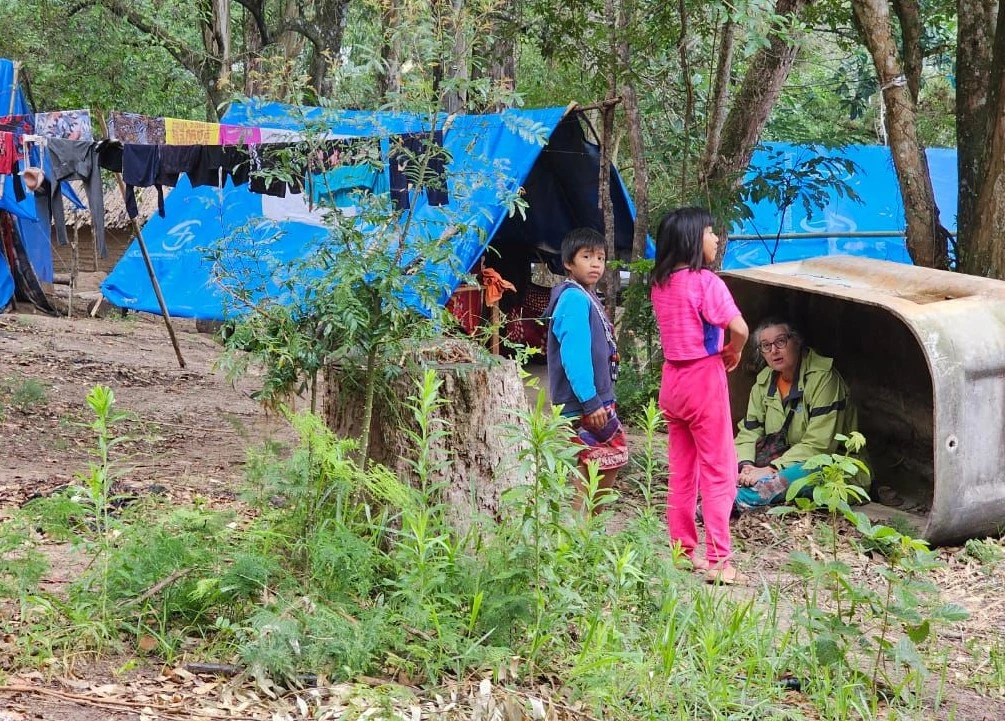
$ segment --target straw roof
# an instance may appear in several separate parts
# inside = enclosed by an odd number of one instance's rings
[[[121,230],[130,228],[130,221],[126,212],[124,200],[117,184],[106,188],[104,193],[105,227],[109,229]],[[157,211],[157,197],[156,188],[136,188],[137,204],[139,215],[137,220],[141,225]],[[66,226],[88,227],[92,224],[89,210],[79,210],[66,203]],[[82,181],[70,181],[71,186],[82,201],[87,205],[87,195]],[[173,189],[165,186],[164,191],[165,196]]]

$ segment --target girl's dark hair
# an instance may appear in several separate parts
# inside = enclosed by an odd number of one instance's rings
[[[594,228],[582,227],[570,231],[564,236],[561,246],[561,253],[563,264],[571,263],[578,251],[584,248],[597,249],[606,249],[606,241],[604,236]]]
[[[672,211],[665,216],[659,225],[656,242],[655,265],[652,276],[652,285],[661,285],[667,282],[675,266],[682,263],[692,271],[700,270],[704,266],[703,247],[704,228],[713,225],[712,215],[707,209],[699,207],[686,207]]]

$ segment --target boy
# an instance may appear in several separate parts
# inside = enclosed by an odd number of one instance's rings
[[[615,411],[614,382],[617,372],[618,357],[613,326],[593,289],[603,276],[606,264],[605,238],[593,229],[581,228],[569,232],[562,241],[562,259],[568,278],[552,290],[550,304],[544,314],[550,318],[547,354],[550,397],[552,404],[563,407],[562,414],[573,419],[577,434],[572,441],[585,446],[579,455],[582,478],[574,475],[573,482],[579,492],[574,505],[578,511],[583,505],[588,463],[595,463],[600,474],[600,489],[611,489],[618,470],[628,462],[627,439]]]

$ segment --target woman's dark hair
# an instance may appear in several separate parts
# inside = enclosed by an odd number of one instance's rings
[[[571,263],[578,252],[584,248],[606,250],[606,242],[604,236],[595,229],[584,227],[569,231],[563,238],[561,246],[561,253],[563,264]]]
[[[655,265],[652,276],[652,285],[661,285],[668,281],[675,266],[682,263],[692,271],[700,270],[704,266],[703,247],[704,228],[714,225],[712,215],[707,209],[699,207],[686,207],[672,211],[665,216],[659,225],[656,242]]]

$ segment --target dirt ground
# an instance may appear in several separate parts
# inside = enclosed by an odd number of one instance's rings
[[[220,350],[210,335],[197,333],[192,321],[174,321],[186,367],[179,368],[161,320],[155,316],[111,314],[107,317],[52,318],[33,314],[0,314],[0,382],[4,395],[0,417],[5,460],[0,469],[0,520],[34,494],[46,494],[72,480],[74,473],[86,467],[91,443],[84,397],[93,384],[104,383],[114,390],[119,408],[130,411],[129,467],[122,484],[139,494],[157,488],[183,503],[198,495],[216,503],[233,503],[242,474],[246,448],[266,438],[291,439],[282,422],[267,416],[249,394],[256,388],[253,375],[232,384],[214,365]],[[164,667],[149,656],[98,661],[64,659],[45,670],[8,669],[0,677],[0,721],[31,719],[70,721],[148,718],[300,718],[296,698],[270,700],[258,691],[187,673],[181,666]],[[939,551],[946,564],[937,577],[946,599],[968,608],[972,616],[939,639],[946,653],[946,679],[937,718],[979,721],[1005,719],[1005,690],[979,682],[990,674],[985,648],[995,644],[1005,653],[1005,584],[1000,563],[989,569],[956,547]],[[757,596],[777,581],[786,589],[795,583],[782,569],[794,538],[812,536],[808,518],[782,520],[755,513],[739,520],[735,529],[739,565],[751,576],[749,586],[724,592]],[[73,578],[74,565],[65,548],[53,546],[54,576],[45,580],[55,588]],[[1,610],[0,662],[4,645],[13,643],[17,629]],[[858,574],[876,574],[869,558],[848,558]],[[83,300],[93,299],[98,273],[82,278]],[[624,513],[630,513],[640,498],[626,490]],[[85,312],[86,303],[74,301],[79,312]]]

